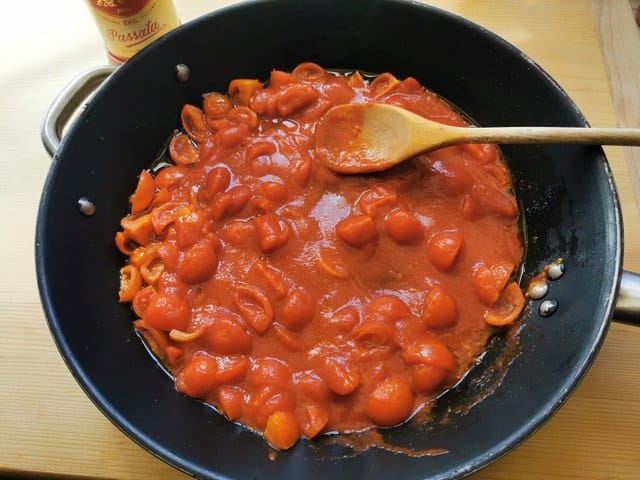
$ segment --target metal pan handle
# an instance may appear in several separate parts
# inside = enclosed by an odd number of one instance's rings
[[[110,65],[104,65],[90,69],[80,74],[71,81],[57,96],[52,103],[44,117],[41,129],[41,140],[48,153],[53,157],[57,150],[60,144],[63,130],[73,114],[78,108],[118,67]]]
[[[621,282],[613,317],[614,320],[631,324],[640,325],[640,275],[627,271],[623,271],[621,278]]]

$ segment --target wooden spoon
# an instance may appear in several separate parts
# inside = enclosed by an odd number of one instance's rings
[[[528,144],[534,143],[640,145],[640,129],[547,127],[499,127],[491,128],[457,127],[441,124],[424,118],[399,107],[384,104],[361,103],[341,105],[332,108],[320,119],[315,132],[315,157],[333,171],[341,173],[365,173],[385,170],[420,153],[451,145],[477,143]]]

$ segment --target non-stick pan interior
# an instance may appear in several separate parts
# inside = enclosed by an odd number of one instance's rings
[[[92,400],[117,426],[150,451],[182,470],[200,476],[244,478],[329,478],[333,476],[360,478],[450,478],[471,472],[508,450],[539,426],[565,399],[585,372],[597,350],[611,315],[621,260],[621,226],[617,200],[603,152],[598,147],[512,146],[503,149],[514,177],[516,193],[524,211],[528,242],[523,277],[529,279],[557,257],[565,258],[566,274],[551,285],[549,297],[559,301],[558,311],[547,319],[538,315],[535,303],[524,316],[519,353],[498,389],[464,415],[452,415],[447,425],[405,426],[385,432],[387,442],[416,450],[436,448],[450,451],[445,455],[414,457],[373,449],[353,456],[347,448],[331,442],[302,442],[270,459],[270,450],[259,436],[229,422],[210,408],[179,395],[167,375],[154,363],[134,333],[128,307],[117,304],[118,272],[124,261],[112,242],[140,169],[147,167],[178,123],[182,104],[198,103],[202,92],[224,91],[230,78],[243,77],[266,79],[271,69],[289,69],[303,61],[313,61],[327,68],[390,71],[400,78],[410,75],[463,110],[482,125],[585,125],[585,121],[570,99],[540,68],[510,45],[478,26],[437,9],[409,2],[373,0],[263,0],[228,8],[185,25],[136,56],[114,74],[71,130],[55,158],[42,197],[38,221],[36,252],[41,296],[53,335],[71,370]],[[85,218],[75,204],[84,195],[96,202],[97,214]],[[191,80],[184,84],[177,81],[174,69],[179,62],[190,66]],[[465,403],[464,390],[454,402]]]

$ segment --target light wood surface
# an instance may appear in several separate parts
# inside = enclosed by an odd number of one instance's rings
[[[0,446],[0,473],[130,479],[177,479],[186,477],[144,451],[108,422],[78,387],[54,346],[39,303],[33,256],[35,222],[40,193],[50,162],[39,140],[40,121],[53,97],[77,73],[106,61],[100,37],[82,0],[61,0],[54,2],[9,2],[2,7],[6,18],[0,33],[5,61],[0,76],[0,142],[2,149],[0,164],[0,244],[3,254],[0,260]],[[613,324],[596,362],[576,392],[550,421],[514,451],[473,476],[473,480],[558,478],[567,479],[640,479],[640,328]],[[499,34],[527,53],[566,89],[594,127],[614,126],[623,120],[616,118],[589,0],[512,0],[478,1],[444,0],[430,2],[462,15]],[[622,147],[606,147],[621,197],[625,222],[625,268],[640,272],[640,221],[629,170]],[[230,2],[178,0],[174,2],[183,21]],[[602,32],[633,26],[630,22],[604,21],[599,12],[595,17]],[[638,90],[637,78],[628,80],[622,74],[619,80],[623,98],[629,88]],[[621,1],[631,14],[628,0],[591,0],[594,10]],[[613,52],[624,63],[625,52]],[[604,41],[605,49],[617,46]]]
[[[611,92],[619,126],[627,127],[640,125],[640,28],[637,28],[634,18],[630,13],[639,7],[640,0],[622,1],[591,0],[591,6],[596,27],[601,46],[604,53],[603,58],[607,69]],[[624,148],[637,207],[640,209],[640,149],[634,148]]]

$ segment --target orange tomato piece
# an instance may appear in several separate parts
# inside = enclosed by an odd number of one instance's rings
[[[518,215],[518,209],[514,201],[510,196],[495,188],[485,184],[476,184],[473,189],[473,195],[484,209],[494,214],[510,219],[516,218]]]
[[[380,319],[373,319],[362,323],[353,328],[352,335],[358,341],[366,344],[381,345],[385,345],[394,337],[395,329],[393,324]]]
[[[328,315],[325,320],[329,326],[339,332],[345,333],[351,331],[360,321],[359,310],[352,306],[345,306]]]
[[[132,308],[134,312],[138,317],[142,318],[153,297],[154,297],[156,293],[155,289],[151,286],[147,286],[137,291],[134,295],[132,303]]]
[[[141,216],[129,216],[122,218],[121,225],[127,238],[141,245],[147,245],[151,240],[154,234],[154,231],[150,214],[146,214]]]
[[[361,384],[361,375],[356,366],[351,362],[345,359],[334,357],[329,357],[324,359],[324,367],[322,372],[323,378],[330,390],[339,395],[344,396],[353,392]]]
[[[178,265],[177,272],[180,279],[187,283],[193,284],[203,282],[207,280],[214,274],[217,269],[218,263],[218,252],[214,245],[208,238],[204,238],[188,249],[184,254]]]
[[[439,269],[445,271],[452,267],[461,248],[463,241],[463,234],[456,230],[449,230],[436,233],[430,238],[427,244],[427,257],[431,263]]]
[[[242,143],[251,133],[249,128],[246,125],[230,124],[229,125],[219,130],[214,137],[214,143],[215,143],[225,148],[232,148]]]
[[[324,408],[320,406],[311,404],[304,406],[301,412],[301,429],[306,438],[311,439],[320,434],[327,424],[329,419],[329,412]]]
[[[290,351],[300,351],[305,348],[305,344],[303,340],[297,335],[281,325],[277,323],[273,323],[273,328],[274,336],[284,348]]]
[[[415,394],[407,382],[400,378],[389,378],[378,385],[368,399],[366,405],[366,412],[368,417],[379,426],[391,426],[399,424],[408,419],[413,410],[415,399]]]
[[[179,251],[177,247],[174,243],[166,242],[161,242],[163,243],[156,244],[157,248],[157,252],[164,267],[166,271],[171,272],[176,272],[179,262]]]
[[[303,398],[314,403],[325,404],[329,396],[330,392],[324,380],[313,370],[303,370],[294,374],[293,378],[296,388],[297,393],[299,398]]]
[[[153,201],[152,199],[151,206],[154,207],[169,202],[172,200],[171,194],[167,188],[162,188],[154,194]]]
[[[264,437],[270,445],[279,450],[286,450],[290,448],[297,442],[300,437],[300,431],[296,417],[292,412],[284,411],[274,413],[269,416],[264,432]]]
[[[357,202],[358,209],[364,214],[373,217],[375,217],[383,211],[389,208],[394,207],[398,204],[399,200],[397,193],[385,185],[377,184],[370,189],[362,193]]]
[[[365,88],[366,84],[363,77],[359,71],[356,71],[348,77],[348,82],[353,88],[358,89]]]
[[[231,220],[225,223],[223,227],[220,230],[221,237],[227,242],[233,245],[245,245],[251,242],[255,239],[255,225],[252,219],[247,220]]]
[[[259,188],[259,192],[265,197],[270,200],[276,202],[285,202],[288,198],[289,193],[287,187],[283,183],[272,181],[262,182]]]
[[[472,280],[474,291],[479,299],[488,306],[492,306],[498,299],[513,271],[514,265],[507,262],[500,262],[489,267],[483,263],[476,264],[473,269]]]
[[[180,360],[184,356],[184,351],[182,348],[171,345],[168,345],[165,350],[165,360],[169,366],[175,368]]]
[[[229,96],[240,105],[249,105],[252,96],[258,91],[262,90],[263,87],[261,82],[256,79],[234,79],[229,83],[228,92]]]
[[[140,262],[140,272],[146,284],[151,285],[157,282],[164,271],[164,265],[159,254],[156,246],[148,248]]]
[[[287,221],[278,215],[268,213],[258,216],[255,221],[256,229],[261,250],[266,253],[270,253],[286,244],[291,234],[291,229]]]
[[[233,297],[233,301],[238,311],[251,327],[259,333],[265,332],[272,324],[274,317],[274,312],[273,305],[263,292],[254,286],[244,285],[240,284],[235,286]]]
[[[487,311],[484,318],[487,323],[494,326],[503,326],[515,322],[525,306],[525,299],[522,291],[516,282],[512,282],[503,290],[499,298],[490,310]]]
[[[231,175],[228,169],[223,167],[215,167],[207,174],[207,178],[204,193],[203,195],[206,200],[211,200],[217,194],[225,191],[229,185],[231,179]]]
[[[303,62],[295,67],[292,71],[291,74],[297,77],[302,80],[307,81],[315,81],[321,79],[326,73],[324,69],[319,65],[315,63],[311,62]]]
[[[403,351],[401,355],[404,361],[409,364],[424,364],[433,365],[442,368],[448,372],[452,372],[456,371],[458,367],[458,363],[455,357],[449,348],[441,341],[435,337],[429,336],[423,336],[420,338],[416,339]]]
[[[216,381],[220,384],[228,384],[240,382],[244,379],[250,367],[250,360],[245,356],[235,356],[233,357],[222,357],[218,358],[218,367],[216,373]]]
[[[176,377],[176,388],[181,392],[191,397],[203,399],[212,393],[216,385],[216,380],[215,375],[217,368],[217,363],[215,359],[203,353],[198,353],[186,364]]]
[[[367,244],[377,240],[378,234],[376,226],[372,218],[367,215],[354,215],[344,219],[337,223],[336,228],[336,235],[346,243],[353,247],[362,247]]]
[[[119,302],[124,303],[133,301],[135,294],[139,291],[142,286],[142,277],[139,270],[134,265],[127,265],[120,269],[120,279]]]
[[[288,86],[277,94],[276,101],[278,112],[281,117],[288,117],[301,112],[301,111],[315,102],[319,97],[319,92],[310,85],[302,84],[293,84]]]
[[[428,327],[438,329],[452,326],[457,320],[458,311],[455,299],[451,296],[440,286],[436,285],[430,290],[425,299],[422,318],[423,323]]]
[[[279,70],[273,69],[270,74],[269,87],[274,90],[278,90],[284,87],[293,83],[298,83],[299,79],[294,76],[293,74]]]
[[[220,93],[214,92],[204,96],[203,101],[203,109],[206,116],[213,118],[224,115],[233,107],[231,100],[226,96]]]
[[[191,312],[187,304],[182,298],[169,296],[158,293],[150,299],[149,303],[145,309],[142,317],[146,323],[152,327],[168,332],[173,329],[185,331],[188,326],[191,318]]]
[[[157,188],[161,189],[169,189],[173,187],[179,186],[183,181],[185,177],[185,174],[182,168],[177,166],[169,166],[161,169],[156,175],[155,181]]]
[[[167,202],[155,208],[151,211],[151,220],[154,232],[158,235],[162,234],[166,227],[176,220],[178,212],[185,208],[183,204],[175,202]]]
[[[205,333],[205,337],[210,348],[217,354],[227,355],[249,353],[253,346],[253,341],[251,335],[244,327],[240,320],[235,318],[230,312],[218,311],[214,315]]]
[[[289,366],[284,360],[268,357],[262,357],[255,360],[251,369],[247,375],[247,383],[255,390],[265,387],[280,389],[286,388],[292,385],[292,374]]]
[[[292,391],[288,390],[278,390],[271,387],[265,387],[250,393],[247,411],[253,419],[253,422],[258,428],[263,429],[268,421],[268,417],[275,412],[284,411],[295,411],[296,405],[296,400]]]
[[[258,119],[256,113],[248,107],[244,106],[238,106],[234,108],[227,113],[226,118],[229,122],[234,124],[243,125],[252,129],[258,126]]]
[[[231,421],[235,420],[241,417],[244,405],[244,392],[240,387],[223,385],[218,390],[218,404],[223,414]]]
[[[134,192],[130,197],[131,209],[131,213],[136,214],[145,210],[150,204],[154,196],[156,188],[155,181],[152,175],[146,170],[142,170],[140,174],[137,186]]]
[[[387,72],[385,72],[377,76],[369,85],[369,90],[374,98],[379,98],[392,92],[396,86],[400,85],[400,81],[393,75]]]
[[[382,320],[390,322],[394,322],[406,317],[411,316],[411,312],[406,304],[402,300],[390,295],[382,295],[375,298],[367,307],[365,311],[365,321],[374,320]]]
[[[436,365],[430,364],[417,364],[412,367],[411,372],[412,386],[415,391],[428,393],[437,391],[446,381],[448,374],[446,370]]]
[[[116,246],[121,253],[128,256],[132,255],[134,251],[134,247],[130,245],[128,240],[124,232],[118,231],[115,235],[115,242]]]
[[[199,152],[197,147],[192,142],[189,136],[180,133],[176,133],[172,138],[169,145],[169,151],[172,161],[177,165],[182,166],[186,166],[198,163],[199,159]]]
[[[284,297],[289,290],[289,283],[285,278],[282,272],[269,265],[264,259],[257,259],[252,265],[249,270],[249,274],[255,277],[258,282],[267,286],[267,291],[275,297],[279,299]]]
[[[253,192],[247,186],[239,185],[227,191],[216,195],[211,205],[211,210],[214,220],[219,221],[223,219],[239,213],[246,205],[253,195]]]
[[[280,307],[278,318],[281,324],[287,328],[294,331],[300,331],[310,322],[315,314],[316,308],[316,301],[309,292],[301,288],[295,288],[288,291],[284,298]]]
[[[386,219],[386,226],[387,234],[397,243],[402,245],[414,243],[418,241],[422,238],[424,231],[424,227],[416,217],[407,211],[398,209],[391,212]]]
[[[204,112],[197,107],[186,103],[181,110],[181,121],[185,132],[190,138],[199,143],[205,142],[211,134],[211,132],[205,120]]]
[[[187,207],[177,211],[174,224],[176,235],[177,246],[183,250],[190,247],[199,241],[205,232],[206,216],[203,210],[198,208]]]

